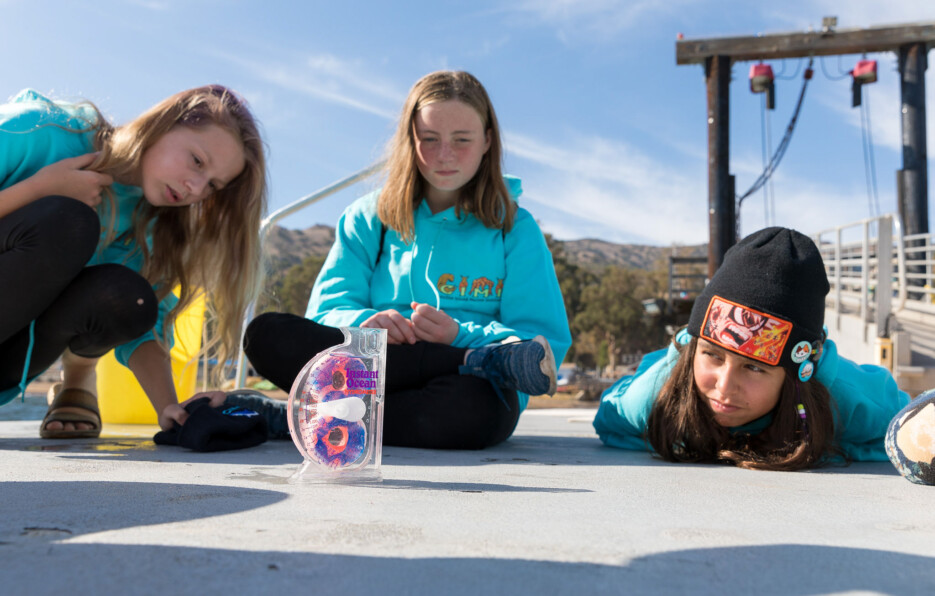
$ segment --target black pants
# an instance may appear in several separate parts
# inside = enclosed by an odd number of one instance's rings
[[[383,442],[388,445],[440,449],[480,449],[500,443],[512,434],[520,413],[516,391],[503,389],[502,393],[507,403],[502,402],[490,381],[476,377],[458,374],[458,368],[463,362],[466,349],[425,342],[408,345],[387,345],[387,354]],[[258,373],[288,392],[298,374],[311,358],[329,347],[343,343],[344,337],[339,329],[323,326],[305,318],[285,313],[268,313],[255,318],[247,328],[244,344],[245,353]]]
[[[95,211],[77,200],[65,197],[45,197],[0,219],[0,389],[8,389],[20,383],[29,343],[29,325],[35,320],[34,345],[28,373],[31,378],[47,368],[68,348],[77,355],[98,358],[114,347],[138,337],[154,326],[158,313],[158,303],[150,284],[141,276],[125,266],[112,264],[84,267],[94,252],[99,239],[100,225]]]

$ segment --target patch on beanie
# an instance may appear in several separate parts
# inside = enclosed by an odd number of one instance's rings
[[[701,337],[729,350],[772,366],[778,365],[793,327],[792,323],[714,295],[710,303],[701,327]]]

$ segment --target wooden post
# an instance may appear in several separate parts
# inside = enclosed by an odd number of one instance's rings
[[[900,46],[898,54],[899,62],[901,101],[901,132],[903,160],[903,168],[897,172],[898,211],[905,235],[928,234],[926,121],[925,114],[925,95],[926,45],[919,43]],[[919,261],[907,266],[907,272],[915,277],[909,279],[907,285],[911,287],[922,287],[925,283],[923,276],[929,268],[924,263],[928,258],[927,254],[914,252],[911,261]],[[906,241],[907,249],[925,246],[925,239],[915,239]],[[913,297],[922,296],[912,292]]]
[[[709,221],[708,276],[712,277],[720,265],[727,250],[734,242],[736,235],[734,211],[734,199],[729,172],[729,90],[731,67],[731,60],[725,56],[712,56],[705,61],[705,69],[707,92],[708,156]]]
[[[926,46],[922,42],[903,46],[899,48],[899,63],[901,98],[901,119],[903,168],[900,172],[899,197],[899,210],[904,233],[908,235],[928,233],[926,116],[925,99],[925,72],[927,67]]]

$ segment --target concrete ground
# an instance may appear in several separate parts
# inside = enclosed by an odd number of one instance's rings
[[[199,594],[219,592],[257,594],[629,594],[935,594],[935,488],[916,486],[901,478],[887,462],[795,473],[757,472],[719,466],[666,464],[642,453],[603,448],[590,427],[593,409],[530,410],[524,413],[514,437],[503,445],[480,452],[445,452],[385,447],[382,484],[368,486],[287,484],[301,457],[291,442],[267,443],[251,450],[205,454],[152,444],[153,427],[106,427],[101,440],[40,441],[35,420],[20,420],[43,408],[19,405],[0,422],[3,480],[0,484],[0,594]]]

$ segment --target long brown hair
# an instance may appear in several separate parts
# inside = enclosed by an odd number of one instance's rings
[[[716,462],[729,463],[742,468],[791,471],[813,467],[826,462],[831,455],[841,455],[833,445],[834,437],[833,403],[827,388],[815,379],[803,384],[787,370],[778,401],[771,413],[772,419],[768,427],[756,435],[732,434],[715,421],[713,414],[698,391],[694,381],[693,363],[698,341],[693,337],[686,346],[672,340],[679,351],[678,360],[656,399],[649,416],[646,437],[651,446],[662,459],[674,462]],[[797,404],[803,404],[806,414],[804,422],[797,412]]]
[[[166,333],[178,315],[203,291],[208,293],[208,314],[213,320],[214,339],[202,349],[216,355],[220,364],[215,371],[215,380],[222,378],[225,362],[238,351],[243,316],[247,306],[257,293],[261,276],[258,232],[267,201],[265,150],[257,124],[243,99],[222,85],[209,85],[180,92],[160,102],[126,125],[114,127],[99,116],[94,141],[95,149],[101,153],[89,169],[112,175],[117,181],[137,179],[143,154],[161,137],[176,126],[195,128],[216,125],[228,131],[243,144],[245,168],[235,179],[202,202],[186,207],[154,207],[144,200],[139,202],[134,212],[132,237],[144,256],[143,276],[154,285],[159,300],[179,286],[179,304],[166,316]],[[115,211],[112,207],[107,238],[112,239]],[[151,249],[146,238],[151,234]]]
[[[417,166],[414,131],[414,119],[419,110],[429,104],[451,100],[458,100],[472,107],[479,115],[485,131],[489,134],[491,141],[475,175],[462,189],[455,206],[459,218],[462,211],[473,214],[487,227],[509,231],[512,227],[515,208],[502,177],[502,147],[498,122],[491,102],[485,89],[473,75],[462,71],[439,71],[428,74],[414,84],[404,104],[396,132],[389,143],[386,167],[387,177],[378,201],[378,216],[385,226],[394,230],[407,242],[412,240],[414,232],[414,209],[423,198],[424,189],[423,180]]]

